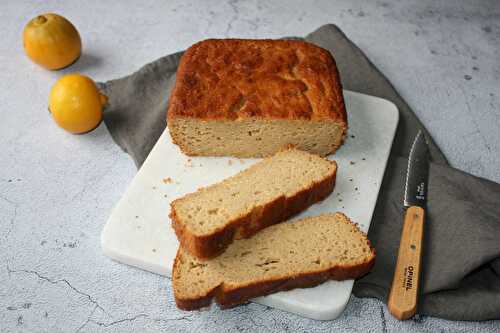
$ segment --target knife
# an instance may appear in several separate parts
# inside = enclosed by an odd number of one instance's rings
[[[404,320],[412,317],[416,312],[420,277],[423,233],[426,201],[427,197],[428,184],[429,162],[428,148],[422,131],[419,131],[414,140],[409,156],[405,187],[404,202],[404,206],[406,209],[404,216],[404,221],[394,276],[388,300],[388,304],[389,312],[395,317],[400,320]]]

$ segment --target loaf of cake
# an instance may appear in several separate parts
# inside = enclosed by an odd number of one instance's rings
[[[375,252],[365,234],[343,214],[337,213],[307,218],[294,222],[286,222],[269,227],[251,238],[234,241],[222,255],[207,261],[201,261],[179,247],[173,268],[173,286],[176,303],[179,308],[186,310],[193,310],[210,305],[214,297],[223,308],[239,304],[255,297],[289,289],[311,287],[330,279],[341,280],[357,278],[369,272],[375,262]]]
[[[202,259],[217,256],[236,238],[247,238],[266,227],[284,220],[328,196],[333,190],[336,177],[336,163],[325,158],[292,148],[290,148],[264,159],[235,175],[220,182],[184,196],[172,202],[170,215],[175,232],[183,248],[194,256]]]
[[[176,82],[169,101],[167,121],[172,139],[186,155],[215,156],[258,157],[269,156],[291,143],[300,149],[323,156],[335,152],[342,143],[347,130],[347,119],[339,75],[334,59],[327,50],[303,41],[275,40],[210,39],[200,42],[190,47],[182,57],[177,73]]]

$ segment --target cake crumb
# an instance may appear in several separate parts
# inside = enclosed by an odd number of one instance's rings
[[[187,159],[186,163],[185,164],[186,167],[192,167],[194,166],[191,159]]]
[[[355,187],[355,191],[358,191],[358,187]]]
[[[350,180],[352,183],[353,179],[354,178],[349,178],[349,182]]]
[[[152,189],[155,190],[158,188],[155,186],[153,186]]]
[[[140,217],[137,215],[134,217],[137,219]]]
[[[342,202],[343,201],[342,198],[339,198],[339,202]]]
[[[164,194],[164,198],[167,198],[167,194]]]
[[[367,159],[363,157],[362,160],[365,161]]]
[[[230,167],[233,163],[233,161],[232,160],[228,160],[228,164]]]
[[[163,181],[165,184],[169,184],[173,182],[173,181],[171,177],[166,177],[168,178],[164,178]]]
[[[153,247],[152,252],[156,252],[156,249],[154,248]]]
[[[350,164],[353,165],[356,163],[354,161],[350,161]]]
[[[350,137],[354,139],[355,137],[355,135],[350,135]]]

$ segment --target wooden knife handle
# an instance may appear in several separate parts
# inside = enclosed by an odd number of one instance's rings
[[[388,301],[388,309],[393,316],[400,320],[404,320],[412,317],[416,312],[420,275],[423,233],[424,219],[424,209],[416,206],[411,206],[406,210],[397,261],[390,293]]]

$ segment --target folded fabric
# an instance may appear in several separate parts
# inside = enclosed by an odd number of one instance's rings
[[[450,319],[465,320],[500,319],[500,184],[476,177],[449,167],[444,156],[413,112],[382,73],[374,66],[358,47],[354,44],[334,25],[324,25],[304,39],[330,50],[336,60],[344,88],[387,99],[396,104],[400,112],[400,121],[369,233],[369,237],[377,251],[377,261],[372,272],[355,283],[353,291],[357,297],[375,297],[385,302],[389,291],[397,255],[403,218],[402,202],[408,153],[413,139],[420,128],[425,132],[429,143],[431,158],[429,197],[425,232],[422,285],[418,313]],[[104,120],[115,142],[131,156],[139,168],[165,128],[168,99],[175,80],[175,74],[182,52],[160,58],[127,77],[102,83],[100,87],[109,99],[104,115]]]

